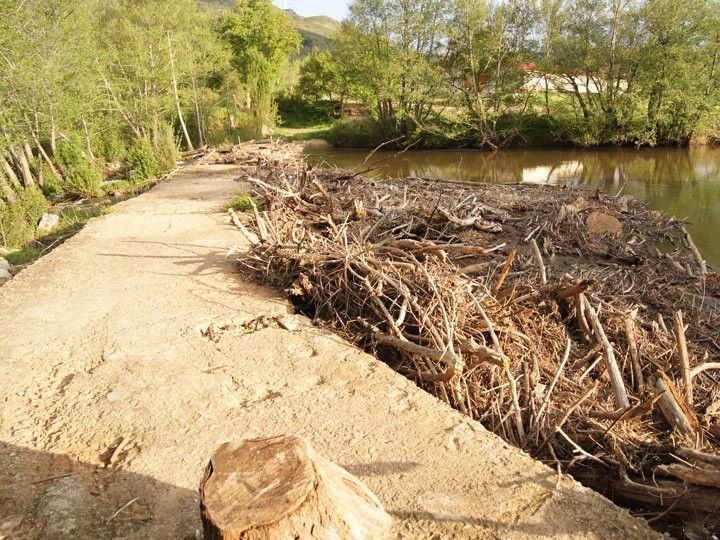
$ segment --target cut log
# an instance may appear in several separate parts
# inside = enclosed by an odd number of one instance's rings
[[[304,440],[295,436],[282,436],[274,438],[250,440],[223,444],[211,458],[200,486],[201,514],[206,540],[262,540],[293,538],[334,539],[366,539],[385,538],[391,533],[392,521],[375,496],[358,480],[344,470],[316,454]]]

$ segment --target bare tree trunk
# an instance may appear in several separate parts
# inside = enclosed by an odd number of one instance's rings
[[[8,178],[14,189],[19,189],[21,186],[19,179],[13,168],[4,156],[0,156],[0,166],[5,174]]]
[[[192,83],[194,104],[198,136],[198,143],[201,147],[205,145],[204,127],[204,123],[201,112],[199,102],[195,77],[192,77]]]
[[[14,203],[17,198],[17,196],[7,179],[4,175],[0,174],[0,193],[5,200],[6,201],[11,204]]]
[[[90,160],[95,161],[96,159],[92,150],[90,138],[86,120],[84,114],[82,117],[82,124],[83,128],[86,147]]]
[[[53,156],[57,156],[57,140],[55,124],[54,117],[51,116],[51,120],[50,141],[50,145]]]
[[[170,32],[167,33],[168,49],[172,80],[172,85],[177,114],[186,142],[188,150],[194,150],[194,147],[190,138],[183,116],[178,91],[177,79],[176,75],[174,58]]]
[[[108,96],[113,102],[115,105],[117,110],[125,120],[135,136],[140,139],[143,134],[139,126],[129,114],[122,107],[107,78],[103,74],[102,78],[105,89]],[[55,154],[55,150],[53,147],[53,154]],[[54,134],[54,128],[53,130],[53,136]]]
[[[64,177],[63,173],[57,168],[42,146],[36,133],[33,131],[31,134],[34,141],[37,147],[39,154],[45,161],[49,167],[55,177],[59,179],[63,179]]]
[[[24,187],[28,187],[36,184],[32,175],[27,157],[22,146],[14,150],[10,148],[10,152],[17,168],[21,174]]]

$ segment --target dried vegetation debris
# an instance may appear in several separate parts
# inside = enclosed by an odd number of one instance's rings
[[[717,455],[720,444],[720,311],[720,278],[706,268],[683,225],[630,198],[555,187],[528,185],[469,185],[416,179],[374,180],[344,171],[315,169],[298,158],[296,147],[244,145],[209,154],[205,162],[238,163],[262,208],[231,217],[253,246],[238,262],[250,276],[285,290],[313,318],[378,356],[441,399],[474,418],[506,440],[630,506],[664,518],[673,516],[717,532],[720,513],[720,471]]]

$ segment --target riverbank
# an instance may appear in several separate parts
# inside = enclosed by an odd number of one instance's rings
[[[696,484],[675,457],[693,449],[716,455],[720,433],[715,373],[705,370],[720,358],[720,345],[716,340],[720,279],[707,268],[681,222],[652,211],[632,198],[578,190],[528,185],[461,185],[415,179],[375,181],[349,171],[312,169],[298,162],[292,150],[284,147],[256,150],[239,147],[207,156],[211,162],[244,164],[243,178],[255,185],[252,194],[265,211],[235,218],[254,248],[239,261],[247,275],[285,290],[305,314],[376,355],[433,394],[535,456],[575,474],[586,483],[646,515],[659,515],[663,526],[677,534],[683,523],[697,519],[716,530],[720,485]]]
[[[470,123],[455,116],[441,117],[423,124],[411,123],[403,129],[397,127],[392,129],[385,127],[369,115],[351,116],[341,119],[328,118],[322,122],[313,121],[307,124],[296,120],[287,126],[283,125],[275,129],[275,137],[292,142],[299,142],[315,139],[326,140],[332,147],[347,149],[373,149],[382,145],[385,149],[444,150],[468,149],[492,151],[504,149],[533,148],[580,149],[607,148],[685,148],[697,146],[720,147],[720,132],[715,129],[706,129],[679,139],[657,140],[642,131],[642,126],[638,125],[627,134],[613,133],[603,135],[585,121],[572,117],[557,118],[534,114],[529,114],[524,117],[511,116],[495,119],[490,131],[484,132],[472,127]]]
[[[227,203],[251,187],[236,180],[255,164],[227,165],[193,165],[143,195],[116,205],[114,213],[92,220],[83,230],[0,289],[0,358],[0,388],[4,401],[0,418],[0,532],[22,538],[196,538],[200,525],[197,488],[210,455],[223,441],[290,433],[306,437],[319,452],[359,477],[376,493],[396,523],[397,538],[509,538],[658,538],[646,525],[589,490],[508,445],[337,336],[310,324],[307,318],[295,315],[281,293],[240,280],[234,260],[250,246],[228,218]]]

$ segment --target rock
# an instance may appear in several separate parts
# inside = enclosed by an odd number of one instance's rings
[[[301,321],[299,317],[294,315],[289,315],[276,319],[280,327],[288,331],[293,332],[297,330],[301,325]]]
[[[621,222],[614,216],[597,211],[594,211],[588,216],[586,224],[588,233],[592,235],[600,235],[609,234],[617,236],[621,236],[623,233],[623,228]]]
[[[59,214],[45,213],[42,217],[38,225],[38,232],[42,233],[46,233],[51,231],[58,225],[60,218]]]
[[[0,258],[0,270],[4,269],[5,270],[9,270],[10,266],[9,262],[5,259],[1,257]]]
[[[8,269],[4,268],[0,268],[0,286],[14,277],[10,273]]]

